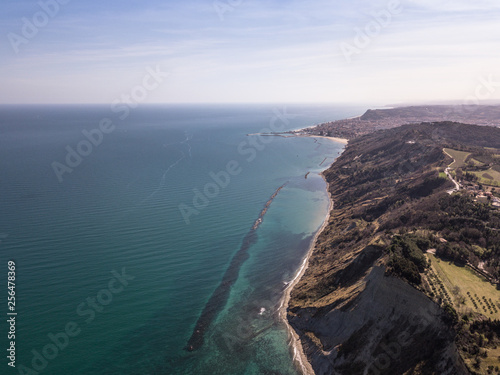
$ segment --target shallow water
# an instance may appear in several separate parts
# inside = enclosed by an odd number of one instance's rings
[[[286,331],[275,312],[286,282],[291,280],[308,248],[312,237],[324,219],[328,205],[324,182],[318,173],[341,152],[343,145],[325,140],[272,137],[253,146],[246,135],[268,127],[275,115],[273,106],[153,106],[135,109],[128,119],[120,120],[105,106],[23,107],[0,107],[0,200],[1,265],[14,258],[17,265],[17,364],[32,368],[35,353],[50,354],[40,374],[297,374],[289,349]],[[231,287],[228,298],[206,330],[202,347],[193,352],[184,350],[200,315],[270,196],[287,181],[268,209]],[[68,146],[74,149],[85,138],[81,131],[95,129],[103,117],[110,117],[115,128],[59,182],[51,164],[56,161],[64,164]],[[288,106],[287,111],[298,115],[285,124],[288,130],[328,120],[356,115],[362,109],[319,106]],[[239,171],[216,191],[211,184],[207,191],[212,194],[195,207],[192,199],[214,181],[209,172],[227,171],[228,162],[236,162]],[[55,354],[50,352],[50,334],[63,332],[68,322],[75,322],[80,332]],[[109,282],[117,276],[113,271],[130,275],[120,292],[109,293]],[[179,208],[179,203],[192,208],[198,212],[188,216],[188,225]],[[325,155],[329,160],[320,167]]]

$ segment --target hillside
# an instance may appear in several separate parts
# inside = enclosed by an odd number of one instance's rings
[[[377,130],[394,128],[402,125],[409,124],[427,122],[445,122],[447,121],[468,124],[474,124],[484,126],[491,126],[496,127],[500,126],[500,105],[430,105],[428,106],[412,106],[382,109],[368,110],[361,116],[349,119],[345,119],[321,124],[307,129],[308,134],[325,135],[350,139],[362,135],[370,133]]]
[[[500,214],[490,205],[478,203],[470,196],[461,192],[449,195],[446,191],[454,186],[443,172],[453,160],[443,152],[443,148],[465,147],[500,147],[500,129],[446,122],[414,124],[374,132],[351,140],[344,152],[324,174],[334,203],[328,225],[319,237],[305,274],[292,292],[288,313],[289,322],[298,333],[316,374],[466,374],[471,372],[488,373],[484,355],[493,354],[500,336],[494,323],[470,327],[493,316],[499,299],[490,302],[491,295],[469,296],[464,289],[457,291],[453,282],[445,281],[445,273],[451,269],[438,268],[426,252],[437,253],[437,262],[447,259],[464,268],[467,263],[483,264],[489,267],[491,279],[499,275],[500,246]],[[460,304],[468,298],[474,302]]]

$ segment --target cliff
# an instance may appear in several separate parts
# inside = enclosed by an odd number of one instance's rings
[[[441,149],[461,142],[467,134],[469,145],[500,144],[500,129],[472,126],[453,123],[425,123],[384,130],[358,137],[350,141],[345,151],[328,170],[324,172],[334,204],[328,224],[319,236],[305,273],[292,292],[288,310],[288,320],[300,337],[304,350],[316,374],[469,374],[468,370],[461,358],[456,343],[456,314],[453,309],[445,308],[430,297],[423,281],[428,265],[421,251],[415,245],[398,247],[409,235],[418,244],[428,241],[415,235],[430,222],[439,221],[440,215],[437,202],[448,197],[447,191],[453,184],[442,173],[451,160]]]

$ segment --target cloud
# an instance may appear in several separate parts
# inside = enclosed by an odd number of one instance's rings
[[[70,2],[64,12],[43,29],[18,56],[4,45],[0,49],[0,75],[3,85],[0,101],[61,101],[108,102],[139,80],[147,66],[159,64],[172,74],[165,86],[151,97],[153,101],[278,101],[318,101],[386,99],[392,101],[401,96],[407,97],[458,96],[470,88],[481,74],[497,72],[500,60],[497,56],[497,37],[500,33],[498,22],[498,5],[492,1],[402,1],[403,10],[348,64],[338,46],[343,42],[352,42],[357,33],[373,20],[373,12],[387,9],[388,0],[341,2],[333,3],[329,0],[303,1],[244,1],[227,13],[221,23],[211,1],[159,2],[153,0],[144,3]],[[20,22],[19,14],[32,11],[24,2],[18,7],[9,3],[10,10],[0,18],[7,21],[0,28],[3,32]]]
[[[460,12],[476,11],[477,10],[481,11],[485,11],[500,10],[500,4],[495,0],[477,0],[473,1],[463,0],[443,0],[439,1],[429,0],[405,0],[413,7],[427,10],[431,11]]]

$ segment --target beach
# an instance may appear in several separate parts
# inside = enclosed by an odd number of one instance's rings
[[[298,335],[288,322],[287,315],[288,306],[292,290],[302,277],[307,269],[310,257],[315,248],[318,237],[323,231],[329,222],[334,203],[332,198],[328,190],[328,184],[322,172],[320,174],[326,184],[326,187],[329,199],[329,205],[327,214],[321,226],[317,231],[311,241],[308,251],[294,277],[287,286],[279,307],[279,314],[286,326],[290,339],[290,343],[293,353],[293,360],[304,375],[314,375],[314,371],[303,349],[300,339]],[[347,144],[348,140],[334,137],[318,136],[311,136],[310,137],[326,138],[332,141]],[[308,135],[296,135],[299,136],[310,136]],[[330,164],[325,170],[326,170],[332,165]]]
[[[324,229],[328,223],[330,218],[330,213],[333,208],[333,202],[330,197],[328,212],[322,225],[318,230],[312,240],[307,253],[303,260],[299,269],[292,280],[287,286],[279,308],[279,313],[285,324],[290,337],[290,344],[293,351],[293,359],[304,375],[314,375],[314,371],[305,354],[299,337],[298,335],[288,322],[287,315],[287,310],[291,292],[303,275],[307,268],[310,256],[314,250],[318,236]]]
[[[295,136],[306,137],[325,138],[339,143],[346,144],[348,143],[348,139],[336,137],[326,136],[317,135],[304,132],[305,130],[312,129],[316,127],[316,124],[315,126],[311,126],[298,129],[292,131],[292,132]],[[354,118],[352,119],[361,117],[361,115],[357,116],[351,117]]]
[[[247,134],[247,136],[274,136],[287,138],[300,137],[325,138],[332,141],[346,145],[348,143],[348,139],[344,138],[335,137],[318,135],[306,133],[298,133],[305,129],[309,129],[312,127],[307,127],[305,128],[292,131],[294,132],[286,133],[255,133]]]
[[[312,135],[306,134],[302,134],[304,135],[296,135],[299,137],[305,137],[322,138],[329,139],[329,140],[347,145],[348,141],[348,139],[336,137],[324,136],[316,135],[310,134]]]

